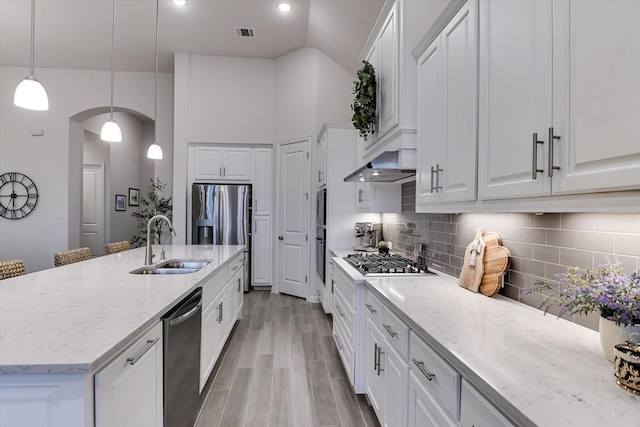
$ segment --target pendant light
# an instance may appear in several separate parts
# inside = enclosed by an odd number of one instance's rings
[[[111,91],[110,118],[103,126],[101,130],[101,140],[109,142],[122,142],[122,133],[120,127],[113,119],[114,97],[114,69],[115,47],[114,41],[115,37],[116,4],[116,0],[113,0],[112,21],[112,36],[111,40],[112,44],[111,69]]]
[[[31,0],[31,31],[30,54],[30,69],[29,74],[17,87],[14,96],[14,104],[19,107],[32,110],[41,111],[45,111],[49,109],[48,97],[46,91],[40,82],[34,77],[34,54],[35,32],[35,0]]]
[[[154,116],[155,136],[156,142],[150,145],[147,152],[147,157],[151,159],[163,159],[163,154],[162,149],[157,142],[158,138],[157,131],[157,85],[158,63],[158,27],[159,5],[159,0],[156,0],[156,16],[155,61],[154,88],[154,92],[155,96],[154,101]]]

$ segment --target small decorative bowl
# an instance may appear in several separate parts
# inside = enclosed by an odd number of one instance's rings
[[[614,374],[616,378],[616,383],[625,390],[640,396],[640,343],[635,343],[628,341],[623,344],[618,344],[614,346]]]

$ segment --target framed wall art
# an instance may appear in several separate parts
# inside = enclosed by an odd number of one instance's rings
[[[139,206],[139,204],[140,190],[135,188],[129,188],[129,196],[128,202],[129,200],[129,206]]]
[[[126,211],[126,196],[124,195],[120,195],[116,194],[115,199],[115,210],[118,211]]]

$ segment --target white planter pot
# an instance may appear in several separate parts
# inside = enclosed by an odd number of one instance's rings
[[[599,327],[600,341],[605,358],[611,362],[614,362],[614,345],[622,343],[626,341],[631,341],[636,343],[640,343],[640,325],[632,325],[628,326],[618,325],[614,322],[600,316]]]

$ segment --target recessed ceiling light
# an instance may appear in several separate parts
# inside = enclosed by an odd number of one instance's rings
[[[186,0],[173,0],[173,3],[179,6],[184,6],[186,4]]]
[[[281,12],[286,13],[290,12],[291,10],[291,6],[289,3],[283,2],[278,4],[278,8]]]
[[[379,171],[375,171],[370,175],[375,176],[379,176],[380,174],[380,172]]]

